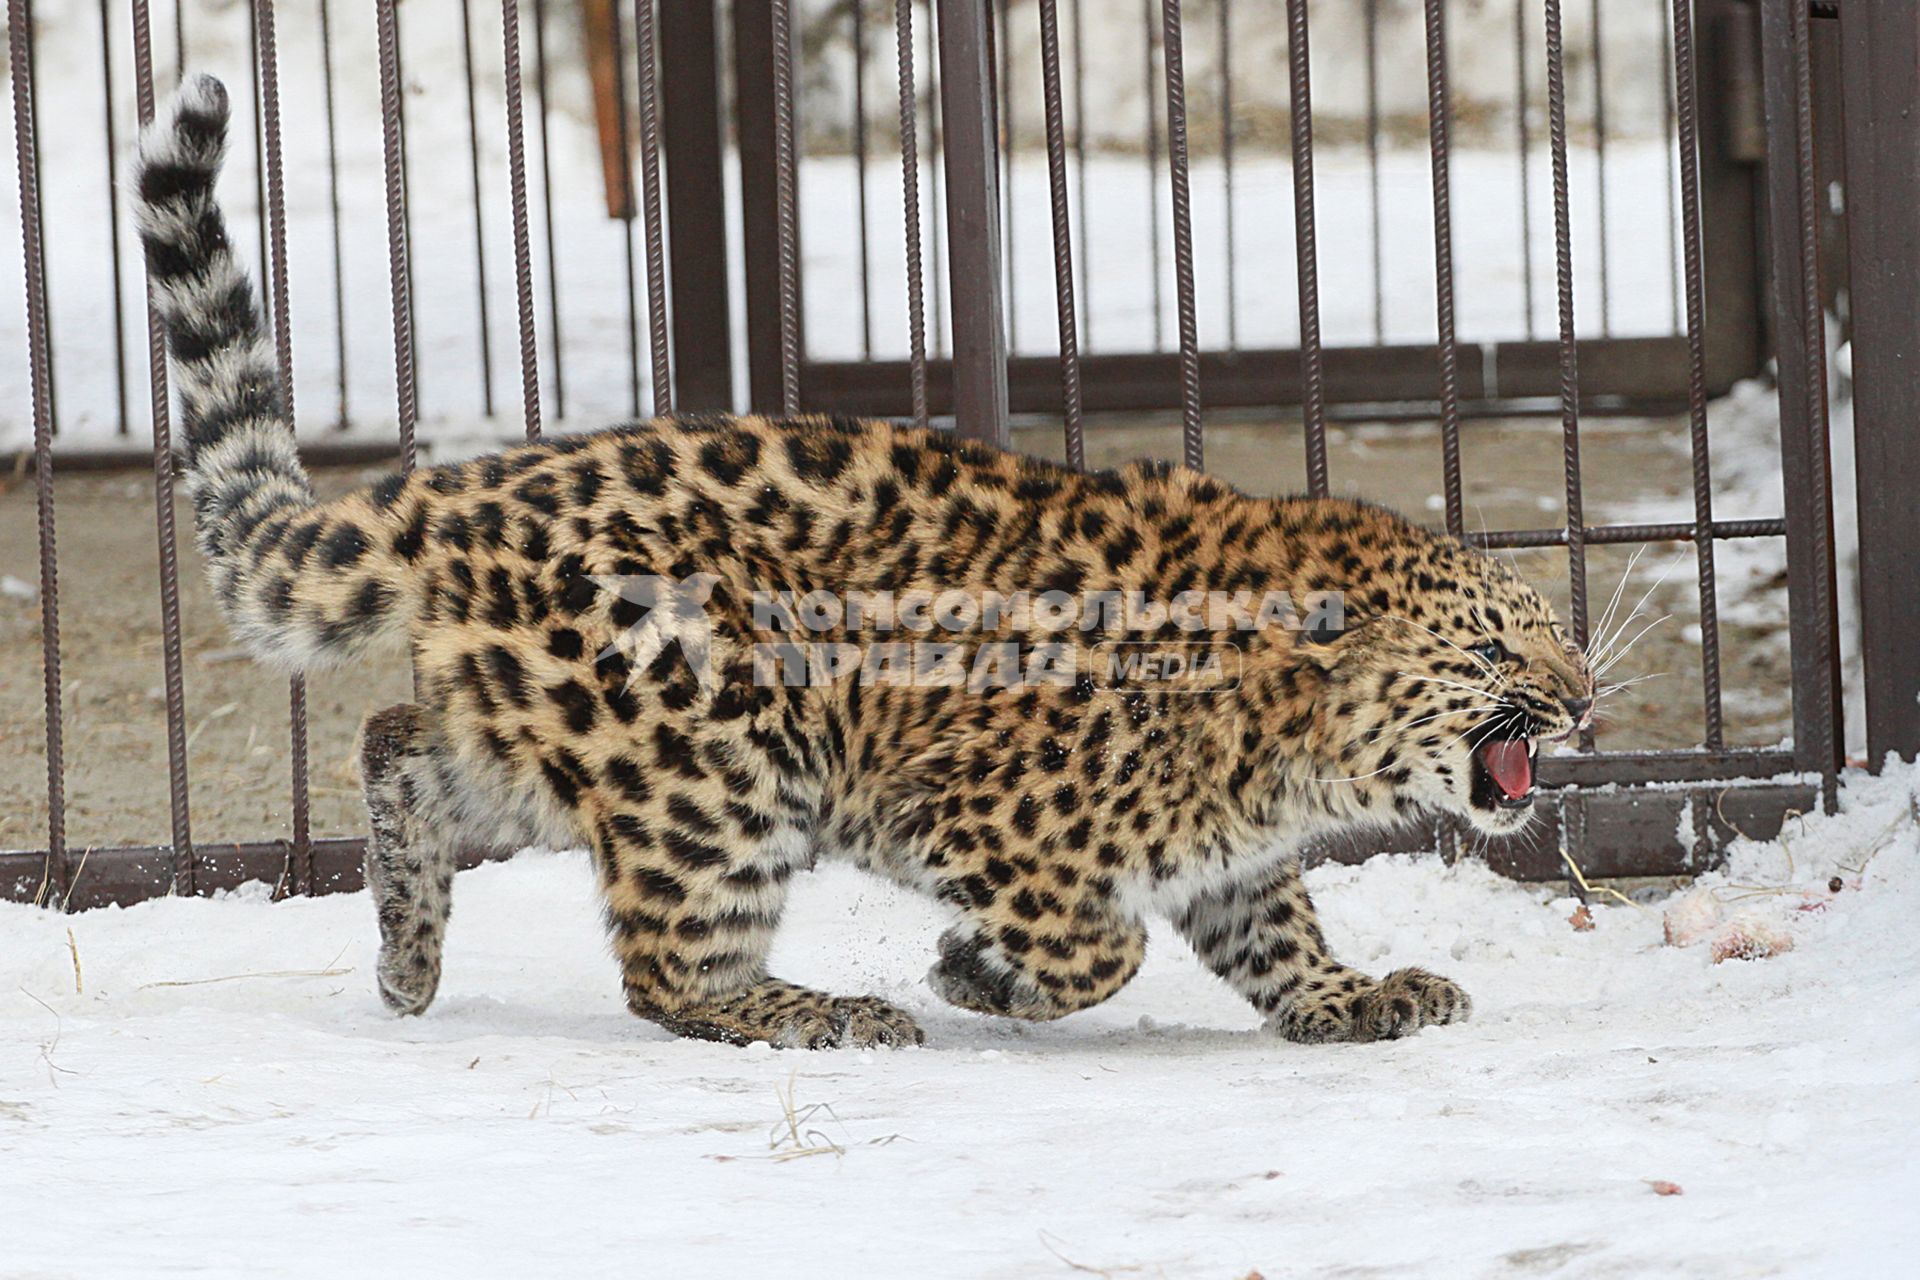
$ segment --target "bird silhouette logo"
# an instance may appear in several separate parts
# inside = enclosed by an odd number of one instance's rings
[[[591,579],[600,590],[642,609],[640,617],[620,632],[596,657],[601,662],[618,655],[628,663],[627,689],[671,645],[677,643],[700,688],[711,695],[717,685],[712,662],[713,628],[705,610],[719,576],[701,571],[679,581],[658,575],[591,575]]]

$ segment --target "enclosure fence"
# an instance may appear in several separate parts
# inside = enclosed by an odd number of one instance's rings
[[[1551,305],[1536,318],[1533,246],[1521,247],[1523,331],[1509,342],[1462,343],[1456,277],[1459,184],[1448,0],[1419,5],[1433,274],[1432,341],[1390,341],[1383,290],[1378,43],[1383,7],[1365,3],[1371,341],[1328,345],[1310,39],[1329,10],[1304,0],[1211,0],[1218,169],[1230,194],[1237,177],[1233,32],[1283,22],[1291,262],[1251,262],[1231,194],[1225,203],[1225,345],[1202,347],[1187,7],[1177,0],[1142,6],[1148,175],[1166,188],[1149,199],[1149,340],[1131,352],[1089,342],[1111,246],[1091,233],[1087,38],[1114,10],[1077,0],[1034,0],[1054,350],[1034,355],[1018,321],[1035,276],[1013,268],[1010,132],[1022,118],[1009,4],[976,0],[797,8],[793,0],[585,2],[590,59],[612,89],[604,158],[609,207],[625,225],[624,290],[632,413],[734,407],[736,335],[749,408],[784,415],[823,410],[896,414],[1005,446],[1015,412],[1060,417],[1068,462],[1084,466],[1095,410],[1177,408],[1183,461],[1206,466],[1205,410],[1297,404],[1309,492],[1329,494],[1328,423],[1345,407],[1437,419],[1444,527],[1486,548],[1550,548],[1566,557],[1574,639],[1592,639],[1591,547],[1671,543],[1694,549],[1705,739],[1686,751],[1604,751],[1586,734],[1575,754],[1542,759],[1543,818],[1488,858],[1521,877],[1672,874],[1704,868],[1733,835],[1774,832],[1789,813],[1832,804],[1842,759],[1825,324],[1836,275],[1849,278],[1861,479],[1862,603],[1872,752],[1920,746],[1920,678],[1907,639],[1920,572],[1910,421],[1920,405],[1920,327],[1908,292],[1920,266],[1920,92],[1910,74],[1920,42],[1920,1],[1673,0],[1662,16],[1662,135],[1672,333],[1612,333],[1603,228],[1597,330],[1578,326],[1567,36],[1560,0],[1516,4],[1518,199],[1531,201],[1527,66],[1543,71]],[[171,830],[164,844],[73,850],[67,843],[57,524],[54,380],[42,214],[32,3],[7,0],[32,416],[49,816],[45,848],[0,853],[0,896],[73,908],[266,880],[296,894],[358,888],[362,842],[312,834],[305,688],[288,688],[291,830],[237,841],[195,835],[189,810],[173,460],[163,339],[149,307],[147,341]],[[502,118],[482,120],[470,3],[461,0],[482,412],[494,413],[483,138],[504,130],[514,313],[526,439],[568,414],[558,259],[567,194],[553,179],[548,4],[501,5]],[[808,23],[849,18],[859,337],[852,356],[821,356],[806,327]],[[1785,539],[1794,736],[1779,748],[1730,745],[1723,724],[1716,550],[1723,542]],[[383,450],[414,467],[422,385],[402,31],[395,0],[370,0],[375,21],[396,437]],[[1691,520],[1589,525],[1583,511],[1582,416],[1672,402],[1687,412]],[[1553,528],[1471,529],[1463,500],[1462,421],[1473,412],[1547,409],[1559,419],[1566,520]],[[1776,519],[1716,518],[1707,400],[1759,366],[1769,346],[1777,367],[1785,509]],[[295,412],[281,47],[274,0],[250,0],[263,276],[288,413]],[[876,287],[868,80],[889,22],[898,102],[900,295]],[[331,0],[317,0],[331,218],[338,421],[350,417],[341,170]],[[1240,345],[1244,280],[1292,275],[1297,346]],[[149,0],[129,0],[138,121],[153,118],[157,68]],[[1605,89],[1597,2],[1590,15],[1598,218],[1608,217]],[[102,0],[100,25],[109,153],[131,135],[114,117],[114,0]],[[1442,821],[1369,846],[1459,852],[1454,827]],[[1829,172],[1845,180],[1844,249],[1830,243]],[[875,315],[901,318],[902,357],[877,350]],[[175,9],[172,71],[194,66],[182,9]],[[534,86],[530,122],[522,19],[530,18]],[[1162,294],[1162,236],[1171,268],[1171,313]],[[120,431],[129,419],[124,359],[119,370]],[[1815,76],[1826,56],[1845,74]]]

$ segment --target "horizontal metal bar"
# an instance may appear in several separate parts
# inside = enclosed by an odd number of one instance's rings
[[[171,847],[156,845],[74,850],[71,861],[76,873],[67,898],[68,911],[111,905],[127,905],[171,894],[175,890]],[[256,882],[273,884],[280,895],[293,891],[293,842],[287,840],[234,843],[196,842],[195,895],[202,896]],[[364,838],[334,838],[311,841],[313,879],[310,894],[356,892],[363,888]],[[35,902],[42,899],[46,870],[46,851],[0,851],[0,901]],[[506,858],[512,851],[463,850],[456,855],[456,865],[463,869]]]
[[[398,446],[391,440],[346,441],[337,439],[314,439],[300,443],[299,456],[307,467],[360,466],[389,463],[397,467],[401,461]],[[60,472],[106,472],[135,469],[152,470],[155,464],[152,452],[141,448],[101,448],[78,447],[53,452]],[[0,452],[0,474],[29,473],[36,463],[31,452]],[[175,480],[185,481],[184,457],[177,451],[174,455]],[[503,444],[518,443],[506,439]]]
[[[1519,835],[1487,843],[1481,856],[1494,871],[1521,881],[1554,881],[1568,878],[1564,849],[1588,878],[1665,877],[1693,875],[1717,866],[1727,844],[1737,837],[1772,839],[1791,815],[1813,812],[1819,802],[1818,789],[1805,783],[1760,782],[1737,785],[1718,782],[1684,786],[1543,792],[1535,820]],[[1354,863],[1381,852],[1418,853],[1435,851],[1441,832],[1429,823],[1366,837],[1332,842],[1309,851],[1309,860]],[[1685,845],[1678,835],[1684,829],[1694,834]]]
[[[1683,336],[1594,340],[1580,344],[1582,398],[1627,397],[1685,402],[1688,388],[1687,346]],[[1325,348],[1324,391],[1330,403],[1431,401],[1438,353],[1436,344]],[[911,411],[909,370],[905,361],[810,361],[801,367],[801,407],[880,416],[904,416]],[[1462,402],[1557,395],[1559,388],[1557,344],[1547,341],[1458,346],[1459,392]],[[1303,389],[1298,352],[1282,349],[1201,352],[1200,369],[1209,409],[1300,404]],[[1082,359],[1084,407],[1089,411],[1179,408],[1180,356],[1170,353],[1085,354]],[[1014,356],[1008,362],[1010,407],[1014,413],[1058,413],[1058,360],[1052,356]],[[944,415],[953,412],[951,362],[933,359],[927,369],[931,412]]]
[[[1544,756],[1539,763],[1540,782],[1546,787],[1623,785],[1630,786],[1648,783],[1685,783],[1750,779],[1773,779],[1798,772],[1793,752],[1776,748],[1716,751],[1601,752],[1590,755]]]
[[[1637,524],[1585,527],[1582,540],[1588,545],[1614,545],[1661,541],[1694,541],[1696,526],[1689,521],[1660,524]],[[1499,531],[1465,534],[1465,540],[1476,545],[1500,549],[1558,546],[1567,544],[1568,532],[1565,528]],[[1787,532],[1785,518],[1710,522],[1709,535],[1716,540],[1784,536]]]

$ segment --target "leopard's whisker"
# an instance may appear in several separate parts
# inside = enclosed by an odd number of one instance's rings
[[[1658,678],[1670,674],[1666,672],[1659,672],[1646,674],[1623,681],[1607,685],[1597,690],[1594,696],[1598,698],[1607,696],[1628,688],[1641,682]]]
[[[1631,613],[1617,625],[1601,644],[1594,646],[1589,661],[1597,663],[1606,660],[1628,626],[1635,620],[1643,615],[1641,611],[1656,590],[1661,586],[1684,559],[1684,553],[1672,561],[1635,604]]]
[[[1450,680],[1446,678],[1428,675],[1409,675],[1407,679],[1418,682],[1429,682],[1459,689],[1482,697],[1493,696],[1495,691],[1477,687],[1462,682]]]
[[[1600,665],[1594,672],[1596,679],[1604,675],[1630,652],[1648,632],[1673,616],[1668,614],[1652,620],[1643,627],[1617,652]]]
[[[1603,636],[1607,633],[1631,575],[1638,561],[1645,552],[1647,543],[1636,547],[1625,568],[1600,619],[1595,625],[1595,630]]]
[[[1494,711],[1507,707],[1505,703],[1492,703],[1441,712],[1412,721],[1400,727],[1405,730],[1436,720],[1452,716],[1477,712]]]
[[[1397,760],[1396,762],[1364,774],[1347,777],[1309,777],[1308,781],[1327,783],[1351,783],[1371,778],[1400,766]],[[1441,746],[1438,750],[1444,750],[1458,742],[1480,726],[1470,725]]]

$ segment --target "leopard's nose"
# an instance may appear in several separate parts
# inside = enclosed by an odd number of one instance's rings
[[[1584,723],[1586,717],[1593,705],[1593,698],[1584,696],[1569,698],[1561,697],[1562,704],[1577,725]]]

